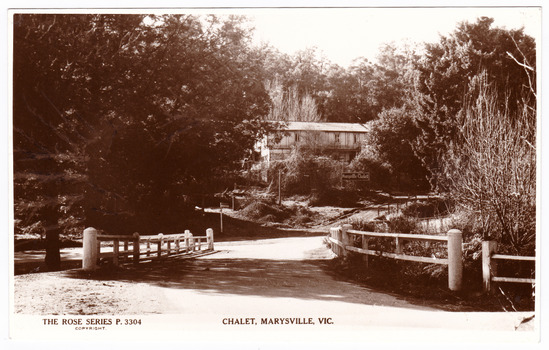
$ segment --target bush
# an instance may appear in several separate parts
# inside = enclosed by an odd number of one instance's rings
[[[278,191],[278,180],[279,172],[281,175],[281,188],[285,195],[307,195],[316,192],[321,192],[335,188],[339,186],[343,168],[343,164],[326,156],[315,154],[306,149],[294,148],[291,154],[287,159],[270,163],[268,171],[268,178],[270,182],[269,190],[272,192]]]
[[[325,206],[332,205],[330,206],[349,207],[355,207],[359,201],[359,197],[356,191],[352,191],[339,189],[330,188],[321,191],[317,191],[310,197],[309,204],[313,206]]]
[[[282,207],[275,204],[262,201],[254,201],[245,207],[244,209],[240,210],[239,215],[253,220],[258,220],[262,221],[269,222],[281,221],[289,217],[289,213]]]
[[[455,142],[450,144],[441,164],[440,185],[446,188],[453,198],[464,207],[468,208],[483,221],[479,232],[487,239],[494,239],[506,246],[511,246],[516,254],[533,254],[535,249],[536,217],[536,111],[528,108],[525,100],[521,101],[523,108],[513,113],[498,104],[498,95],[493,87],[487,81],[486,74],[481,74],[472,81],[476,87],[469,95],[460,118],[461,125]]]
[[[366,172],[370,174],[370,179],[369,183],[359,184],[355,186],[364,188],[389,189],[391,184],[391,174],[390,167],[385,163],[374,157],[369,149],[364,149],[351,163],[350,167],[352,171],[361,172]]]
[[[398,233],[419,233],[418,222],[416,218],[411,217],[403,215],[399,215],[391,217],[387,220],[387,225],[389,232]]]
[[[405,207],[402,211],[403,215],[419,218],[423,218],[443,216],[448,215],[452,210],[454,206],[449,200],[442,198],[431,198],[431,199],[412,202],[405,206]]]
[[[287,223],[296,226],[307,224],[312,221],[313,213],[306,208],[301,206],[287,206],[275,204],[273,201],[263,200],[255,199],[257,200],[252,201],[244,208],[238,212],[238,216],[249,220],[267,223]]]

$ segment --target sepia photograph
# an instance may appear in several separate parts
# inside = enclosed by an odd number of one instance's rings
[[[540,180],[539,169],[542,6],[431,7],[409,6],[370,7],[366,4],[337,7],[276,6],[226,7],[214,7],[73,9],[69,8],[12,9],[7,10],[8,70],[9,267],[9,337],[13,340],[90,340],[173,341],[195,347],[236,344],[257,349],[287,342],[317,349],[330,345],[433,341],[474,342],[533,344],[540,342]]]

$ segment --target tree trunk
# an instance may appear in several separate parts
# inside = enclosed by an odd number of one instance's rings
[[[61,269],[60,249],[59,230],[57,227],[54,229],[49,229],[46,233],[46,252],[45,261],[46,267],[48,271],[57,271]]]

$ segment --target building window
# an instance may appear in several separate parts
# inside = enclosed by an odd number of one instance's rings
[[[356,134],[353,134],[354,138],[354,144],[357,144],[358,142],[358,134],[354,133]]]
[[[335,138],[335,143],[340,143],[340,134],[338,133],[336,133],[334,134]]]
[[[295,132],[294,135],[294,139],[295,143],[298,143],[300,140],[300,136],[298,132]]]

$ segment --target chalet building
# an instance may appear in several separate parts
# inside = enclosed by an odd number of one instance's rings
[[[282,137],[279,142],[276,142],[274,137],[270,137],[260,144],[261,161],[268,162],[286,159],[294,148],[299,147],[306,148],[326,154],[337,160],[348,162],[352,161],[356,155],[360,152],[362,143],[364,141],[369,130],[369,126],[355,123],[302,122],[288,122],[286,127],[281,133]]]

